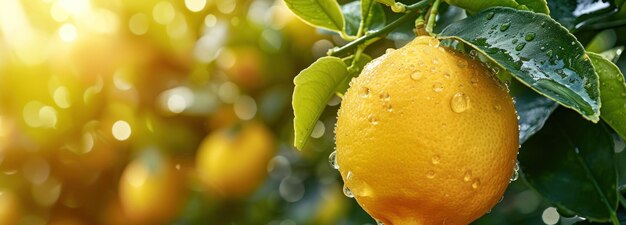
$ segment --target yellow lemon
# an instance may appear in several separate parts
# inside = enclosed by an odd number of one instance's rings
[[[348,195],[353,195],[364,210],[377,220],[388,225],[465,225],[480,217],[492,208],[502,196],[513,174],[518,148],[518,123],[513,101],[506,91],[492,76],[490,70],[478,62],[440,46],[437,39],[430,37],[418,37],[404,47],[388,52],[368,64],[346,93],[339,111],[336,132],[336,159]]]

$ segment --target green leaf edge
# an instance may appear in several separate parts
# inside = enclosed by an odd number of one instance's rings
[[[612,62],[601,55],[596,53],[590,52],[586,52],[589,56],[591,61],[594,65],[594,69],[595,69],[595,65],[594,60],[602,60],[610,67],[621,76],[624,77],[619,68]],[[606,113],[604,113],[600,115],[603,120],[620,136],[624,139],[626,140],[626,129],[621,130],[617,128],[616,124],[611,123],[607,118],[605,118]],[[622,91],[626,92],[626,83],[622,82]],[[600,92],[600,96],[602,100],[602,92]],[[622,99],[626,99],[626,97],[622,96]],[[622,110],[626,111],[626,107]],[[599,75],[597,71],[595,72]],[[602,80],[599,81],[602,82]],[[596,59],[593,58],[595,57]]]

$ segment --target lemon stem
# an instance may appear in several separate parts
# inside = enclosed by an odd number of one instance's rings
[[[431,6],[430,11],[427,20],[426,32],[430,34],[431,36],[435,36],[435,34],[433,32],[435,25],[436,21],[436,17],[438,13],[438,8],[440,4],[440,0],[435,0],[432,7]]]
[[[406,6],[406,13],[399,18],[380,29],[370,33],[366,33],[366,35],[362,36],[351,42],[341,47],[337,48],[330,49],[327,54],[331,56],[341,56],[346,54],[355,48],[369,40],[378,37],[383,36],[387,34],[396,28],[400,25],[408,21],[413,20],[417,17],[416,11],[424,8],[428,6],[433,0],[423,0],[414,4]]]

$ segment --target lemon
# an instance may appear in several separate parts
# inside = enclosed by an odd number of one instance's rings
[[[354,79],[344,98],[339,111],[336,129],[336,162],[344,182],[346,194],[355,198],[365,211],[378,221],[388,225],[455,225],[468,224],[488,212],[501,198],[513,174],[518,148],[518,123],[513,101],[506,91],[492,76],[490,70],[478,62],[440,46],[437,39],[430,37],[418,37],[404,47],[387,53],[367,64],[360,76]]]
[[[223,128],[209,135],[203,142],[198,151],[196,159],[196,166],[198,177],[205,185],[210,193],[223,198],[242,198],[246,197],[250,194],[264,181],[267,176],[267,165],[273,155],[275,147],[274,138],[269,129],[263,124],[259,122],[249,122],[242,125]]]

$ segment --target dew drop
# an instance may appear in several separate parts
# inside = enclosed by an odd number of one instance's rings
[[[433,73],[433,74],[437,72],[437,68],[435,67],[431,67],[431,73]]]
[[[470,100],[468,96],[463,93],[459,92],[452,97],[452,98],[450,102],[451,109],[455,112],[457,113],[461,113],[467,110],[470,106]]]
[[[494,17],[495,13],[493,12],[492,12],[488,14],[486,18],[488,20],[490,20]]]
[[[377,225],[385,225],[383,222],[376,220]]]
[[[575,41],[573,41],[572,40],[571,45],[575,45]]]
[[[507,30],[510,26],[510,23],[505,23],[500,26],[500,31],[502,31],[502,32]]]
[[[359,95],[363,98],[368,98],[370,93],[370,89],[368,87],[364,87],[359,91]]]
[[[435,177],[435,172],[433,170],[429,170],[428,172],[427,170],[426,176],[427,178],[432,179]]]
[[[393,107],[392,105],[387,103],[388,104],[384,104],[383,108],[384,106],[384,110],[385,109],[389,112],[393,112]]]
[[[390,95],[386,92],[384,92],[380,94],[379,97],[381,100],[388,101],[390,100]]]
[[[473,58],[478,56],[478,52],[477,51],[472,49],[473,50],[470,50],[469,54],[472,58],[473,56]]]
[[[516,181],[519,177],[519,173],[518,171],[514,171],[514,172],[511,178],[510,177],[510,182],[512,182]]]
[[[428,46],[435,47],[439,47],[440,43],[438,39],[434,38],[430,39],[428,43],[430,45]]]
[[[445,78],[450,79],[451,78],[451,74],[449,72],[445,72],[444,75]]]
[[[368,117],[368,121],[373,125],[377,125],[379,122],[377,118],[373,115],[369,115]]]
[[[519,44],[518,44],[515,49],[518,51],[519,51],[523,50],[526,44],[527,43],[523,42]]]
[[[352,172],[350,171],[349,170],[346,176],[346,182],[350,180],[352,177]]]
[[[433,59],[432,62],[434,64],[438,64],[441,62],[437,59]]]
[[[458,67],[460,68],[464,68],[468,66],[468,62],[466,60],[462,59],[458,59],[457,64]]]
[[[442,84],[439,82],[435,82],[433,85],[433,91],[438,93],[443,91],[443,89],[444,89]]]
[[[332,168],[337,169],[339,169],[339,165],[338,165],[336,157],[336,151],[333,151],[329,156],[329,162]]]
[[[419,71],[414,71],[410,76],[411,79],[414,80],[418,80],[422,77],[422,73]]]
[[[515,44],[519,41],[517,39],[513,39],[511,42],[513,44]]]
[[[477,189],[480,185],[480,181],[477,177],[472,184],[472,188],[475,189]]]
[[[434,155],[431,159],[432,164],[436,165],[440,163],[440,159],[441,160],[439,155]]]
[[[470,81],[472,85],[472,86],[476,87],[478,84],[478,78],[476,77],[472,77],[470,80]]]
[[[495,106],[494,104],[494,109],[497,111],[501,111],[502,109],[501,105],[497,104]]]
[[[391,48],[387,48],[389,49],[386,49],[385,53],[387,54],[391,53],[395,51],[395,49]]]
[[[470,180],[472,175],[471,170],[467,170],[464,174],[463,180],[466,182],[469,182]]]
[[[515,161],[515,164],[513,168],[513,174],[511,178],[510,177],[510,182],[512,182],[516,181],[519,177],[519,162],[517,161]]]
[[[349,198],[353,198],[354,196],[354,195],[351,191],[347,186],[345,186],[343,191],[345,196]]]
[[[536,34],[533,32],[528,32],[530,33],[526,34],[525,39],[527,41],[533,41],[535,37]]]

